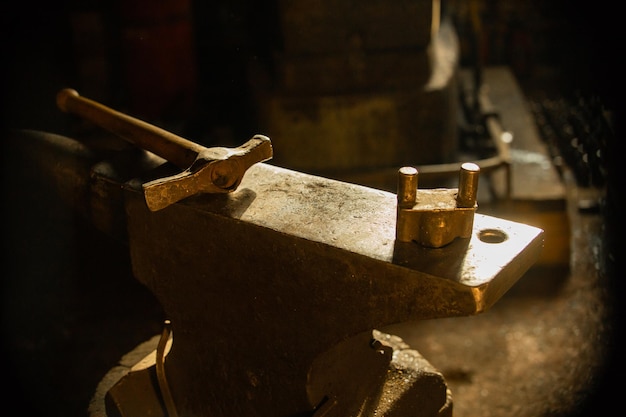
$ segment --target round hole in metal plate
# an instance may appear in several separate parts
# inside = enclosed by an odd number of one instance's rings
[[[483,242],[488,243],[492,243],[494,244],[501,243],[508,239],[507,235],[504,231],[497,229],[482,229],[478,234],[479,239]]]

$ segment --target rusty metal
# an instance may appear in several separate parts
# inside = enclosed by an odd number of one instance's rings
[[[159,210],[190,196],[200,193],[225,193],[234,191],[239,185],[246,170],[255,163],[271,159],[273,153],[270,139],[262,135],[257,135],[239,147],[233,148],[217,147],[207,148],[162,129],[114,110],[94,101],[80,96],[74,89],[62,89],[57,96],[57,105],[63,111],[76,114],[86,119],[140,147],[159,155],[180,168],[183,172],[164,178],[155,179],[143,185],[146,202],[152,211]]]
[[[435,248],[445,246],[457,238],[467,238],[471,235],[474,216],[477,206],[478,179],[480,168],[475,163],[463,163],[459,171],[459,184],[458,189],[439,188],[435,189],[418,190],[418,170],[412,167],[402,167],[398,173],[398,205],[396,231],[396,236],[399,241],[406,242],[415,241],[425,246]]]

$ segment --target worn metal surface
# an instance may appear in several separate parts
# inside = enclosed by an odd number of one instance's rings
[[[152,152],[179,167],[183,171],[167,177],[155,179],[143,185],[146,201],[149,208],[154,211],[164,208],[191,195],[202,193],[227,193],[236,189],[247,169],[255,163],[271,159],[272,153],[271,141],[263,135],[256,135],[244,144],[235,148],[215,147],[207,148],[160,128],[107,107],[102,104],[80,96],[74,89],[62,89],[57,96],[57,104],[61,110],[78,115],[143,149]]]
[[[288,170],[266,164],[251,166],[237,193],[197,196],[157,212],[149,212],[139,190],[142,179],[129,183],[126,196],[130,246],[134,276],[152,290],[171,320],[175,340],[165,365],[176,405],[192,415],[294,415],[310,412],[327,397],[335,396],[333,391],[312,390],[311,366],[324,352],[358,334],[386,325],[414,319],[471,315],[487,310],[533,264],[543,246],[541,229],[486,216],[476,216],[472,238],[459,239],[444,248],[431,249],[395,240],[396,198],[394,194]],[[337,415],[354,415],[364,400],[358,393],[346,393],[338,399]],[[326,375],[336,387],[355,370],[346,363],[339,363],[336,371]],[[499,233],[507,238],[497,244],[483,238],[485,233]],[[369,348],[369,337],[354,345],[354,352]]]

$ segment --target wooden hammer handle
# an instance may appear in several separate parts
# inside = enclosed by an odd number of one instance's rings
[[[57,95],[57,105],[62,111],[77,115],[141,148],[149,151],[167,160],[182,169],[188,169],[196,159],[198,155],[205,147],[138,119],[112,109],[90,99],[83,97],[74,89],[67,88],[60,91]]]

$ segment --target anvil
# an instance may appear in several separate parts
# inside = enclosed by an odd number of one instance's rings
[[[478,314],[488,309],[535,261],[542,245],[542,232],[534,227],[477,214],[471,237],[458,239],[441,248],[428,248],[413,242],[401,242],[396,239],[396,194],[313,176],[261,163],[250,168],[237,192],[224,195],[203,195],[154,213],[148,209],[140,191],[140,180],[125,184],[129,240],[134,276],[152,290],[172,322],[173,342],[165,366],[175,405],[193,415],[289,416],[312,415],[327,400],[336,404],[324,415],[357,416],[377,390],[391,357],[372,348],[372,330],[406,321]],[[372,372],[357,380],[353,378],[361,366]]]
[[[273,416],[277,417],[406,415],[394,410],[393,401],[407,400],[389,392],[390,364],[397,363],[402,350],[378,329],[408,321],[479,314],[490,308],[536,261],[543,245],[543,231],[536,227],[476,213],[468,233],[440,247],[430,247],[397,237],[398,196],[390,192],[316,176],[261,162],[251,165],[234,192],[196,194],[155,211],[148,208],[143,185],[173,173],[168,162],[138,148],[120,166],[120,158],[98,160],[98,153],[74,140],[52,135],[45,138],[45,146],[56,148],[56,163],[49,168],[70,197],[80,196],[94,222],[103,229],[120,231],[128,241],[134,277],[151,290],[168,316],[167,330],[153,364],[126,375],[107,394],[107,412],[111,415],[213,416]],[[451,412],[443,383],[431,415],[444,416]],[[59,167],[58,162],[66,160],[74,165]],[[414,383],[407,378],[404,383],[406,390]]]

